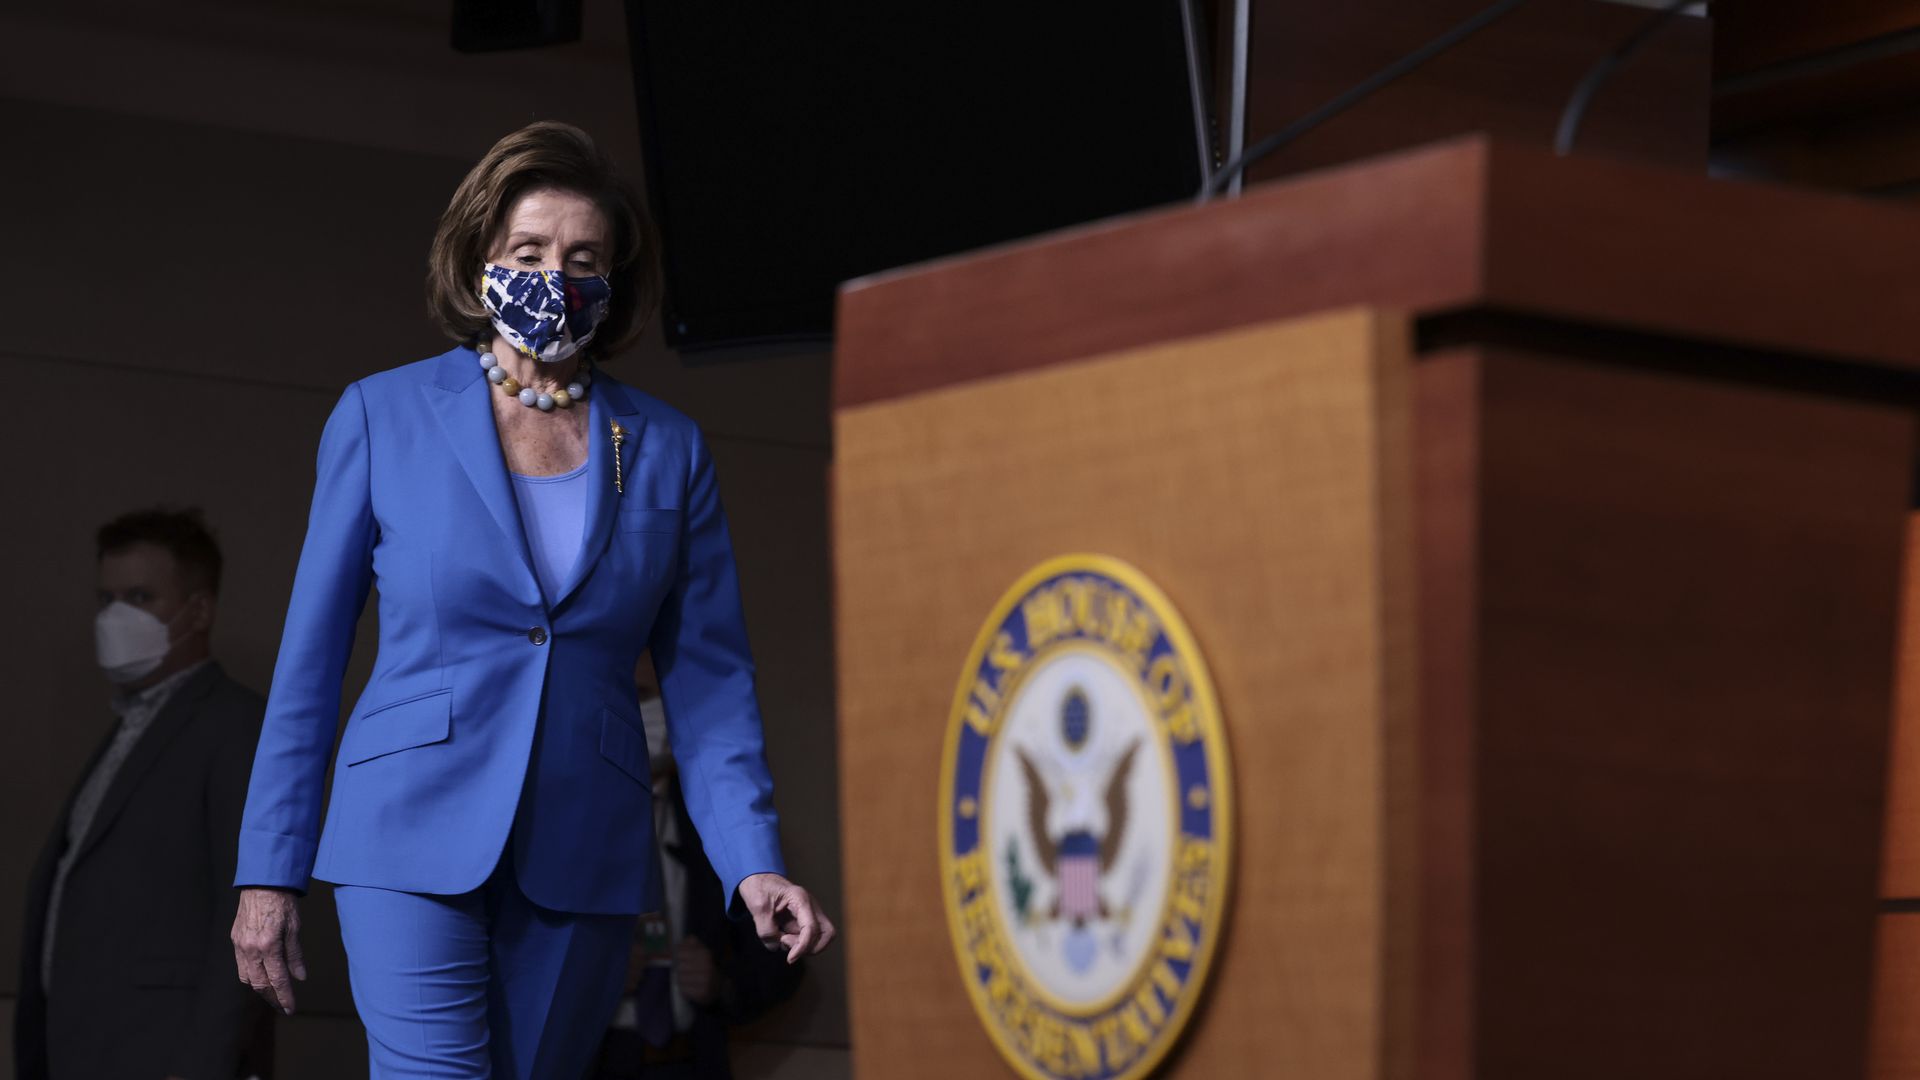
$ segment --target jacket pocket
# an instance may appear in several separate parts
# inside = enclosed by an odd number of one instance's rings
[[[605,710],[602,717],[599,750],[605,759],[650,790],[651,778],[648,749],[644,733],[610,710]]]
[[[622,531],[637,532],[678,533],[680,528],[681,510],[673,508],[633,508],[621,510],[618,520]]]
[[[350,725],[342,740],[339,756],[341,764],[350,766],[400,751],[443,741],[449,738],[451,719],[451,688],[420,694],[385,705],[360,717]]]

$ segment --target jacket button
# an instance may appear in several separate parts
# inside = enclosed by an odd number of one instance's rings
[[[527,637],[530,642],[537,646],[546,644],[548,636],[546,630],[538,626],[530,628],[527,632]]]

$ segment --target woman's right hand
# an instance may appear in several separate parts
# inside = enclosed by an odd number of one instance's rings
[[[249,887],[241,890],[231,935],[239,978],[284,1014],[291,1015],[295,1009],[291,979],[306,980],[307,973],[298,939],[299,921],[296,896],[292,892],[271,888]]]

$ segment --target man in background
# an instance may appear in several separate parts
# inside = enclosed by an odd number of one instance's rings
[[[663,910],[639,918],[630,955],[627,990],[604,1042],[594,1080],[731,1080],[728,1046],[728,1027],[750,1021],[790,996],[798,986],[803,968],[787,963],[783,952],[769,952],[759,939],[752,920],[727,917],[721,883],[707,860],[680,790],[667,733],[665,711],[649,665],[644,659],[639,670],[641,714],[649,748],[655,829],[658,847]]]
[[[97,531],[96,657],[110,688],[111,723],[79,777],[29,880],[14,1037],[18,1080],[227,1080],[263,1069],[244,1059],[266,1017],[265,1006],[237,976],[229,936],[237,896],[231,886],[240,817],[265,702],[229,677],[211,657],[210,639],[220,581],[221,554],[197,511],[130,512]],[[84,716],[63,719],[91,726],[96,720]]]

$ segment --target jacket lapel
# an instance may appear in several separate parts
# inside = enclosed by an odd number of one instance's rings
[[[65,847],[75,802],[88,777],[95,770],[111,744],[118,722],[108,725],[83,767],[76,775],[66,795],[56,822],[28,879],[26,933],[22,941],[22,959],[30,961],[35,980],[31,984],[35,992],[39,990],[40,946],[52,881],[59,856]],[[22,991],[30,984],[23,980]]]
[[[451,447],[453,459],[457,460],[522,568],[522,591],[538,597],[540,591],[516,501],[511,488],[494,418],[489,384],[470,349],[459,348],[442,355],[434,384],[421,388]]]
[[[613,426],[617,423],[624,431],[619,450],[621,475],[625,486],[630,488],[635,481],[633,466],[645,420],[622,386],[605,376],[598,376],[589,395],[588,470],[590,476],[581,553],[552,607],[557,609],[582,585],[607,547],[622,497],[615,484]]]
[[[177,688],[133,747],[110,783],[75,855],[76,864],[100,841],[141,781],[167,747],[192,718],[196,706],[225,675],[216,662],[210,662]]]

